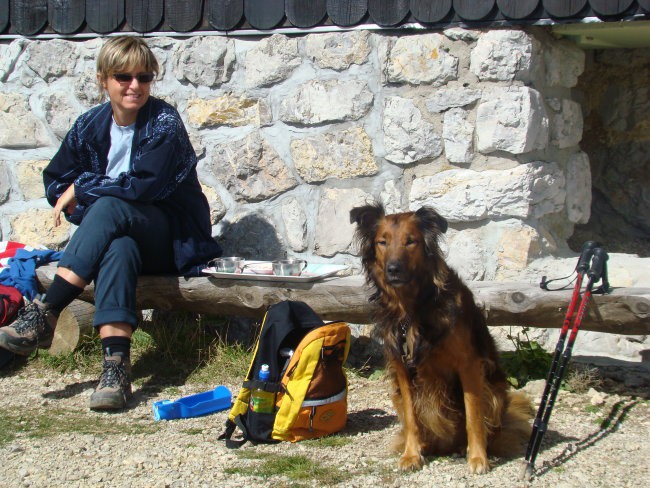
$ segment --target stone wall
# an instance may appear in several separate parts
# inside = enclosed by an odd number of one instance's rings
[[[580,105],[571,95],[585,66],[585,53],[570,43],[554,40],[544,29],[479,31],[454,28],[440,32],[404,31],[358,31],[308,34],[304,36],[155,38],[149,40],[163,68],[152,92],[179,108],[200,159],[199,173],[211,206],[215,233],[227,253],[265,259],[294,254],[318,262],[347,263],[359,269],[348,214],[353,205],[380,199],[391,213],[432,205],[451,222],[445,245],[450,263],[468,280],[539,280],[541,275],[564,276],[574,269],[576,254],[566,244],[576,225],[589,222],[592,180],[588,156],[580,148],[584,123]],[[0,45],[0,238],[59,248],[65,245],[73,227],[51,228],[51,210],[44,198],[40,173],[75,118],[99,100],[93,64],[102,40],[16,40]],[[612,284],[637,285],[645,276],[611,273]]]

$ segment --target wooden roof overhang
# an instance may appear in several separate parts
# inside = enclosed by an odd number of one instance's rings
[[[650,21],[650,0],[0,0],[0,38],[27,37],[47,38],[54,37],[94,37],[126,32],[147,35],[235,35],[306,32],[357,28],[380,29],[416,28],[434,30],[457,26],[473,28],[478,27],[530,25],[604,25],[611,29],[638,21]],[[563,33],[582,41],[594,37],[570,30]],[[638,40],[638,32],[631,36]],[[602,28],[595,33],[606,33]]]

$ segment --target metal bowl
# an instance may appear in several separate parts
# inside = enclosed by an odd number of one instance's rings
[[[291,258],[289,259],[272,261],[272,265],[273,273],[277,276],[300,276],[302,272],[307,266],[307,261],[301,259],[297,259]]]
[[[244,259],[240,257],[222,257],[214,260],[211,264],[213,264],[217,272],[230,273],[236,273],[241,272],[244,264]]]

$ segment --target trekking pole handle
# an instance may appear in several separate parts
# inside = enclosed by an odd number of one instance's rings
[[[599,247],[598,243],[594,241],[586,241],[583,245],[576,269],[577,273],[586,273],[589,269],[589,265],[593,254],[595,249]]]
[[[593,252],[593,257],[592,261],[591,266],[587,274],[591,283],[597,282],[601,277],[605,268],[608,257],[607,253],[604,248],[598,246]]]

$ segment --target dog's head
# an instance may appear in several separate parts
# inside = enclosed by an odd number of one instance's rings
[[[423,286],[432,282],[439,288],[444,287],[448,269],[442,258],[438,242],[440,237],[447,229],[447,220],[430,207],[422,207],[418,211],[386,215],[380,203],[353,208],[350,213],[350,221],[357,224],[356,237],[360,245],[362,263],[368,278],[384,291],[390,288],[400,288],[407,285],[415,294]]]

